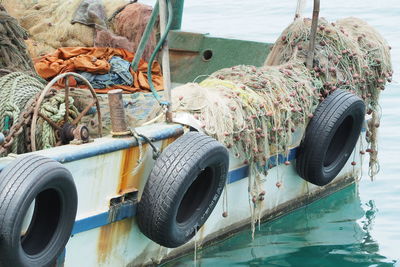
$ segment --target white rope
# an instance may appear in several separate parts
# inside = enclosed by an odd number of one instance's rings
[[[299,19],[303,16],[304,8],[305,10],[305,5],[306,1],[304,0],[298,0],[296,9],[295,16],[294,20]]]
[[[137,141],[138,142],[139,152],[139,157],[137,161],[137,165],[136,166],[131,173],[132,176],[136,175],[141,167],[143,163],[143,158],[144,156],[142,142],[140,137],[136,130],[132,128],[133,129],[130,129],[133,136]]]

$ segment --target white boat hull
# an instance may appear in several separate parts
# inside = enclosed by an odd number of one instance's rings
[[[78,192],[78,211],[73,233],[66,247],[65,252],[58,260],[59,266],[71,267],[82,266],[88,267],[107,266],[134,266],[162,262],[193,250],[195,245],[200,246],[225,237],[230,234],[250,225],[251,219],[251,202],[248,192],[249,179],[246,173],[248,169],[231,156],[230,170],[227,187],[228,217],[222,217],[224,196],[221,197],[216,207],[205,224],[190,242],[180,247],[173,249],[164,248],[150,240],[140,232],[135,219],[136,204],[154,163],[151,146],[143,145],[143,162],[135,175],[131,174],[137,163],[140,151],[134,138],[116,139],[105,137],[84,145],[71,145],[34,152],[61,161],[73,175]],[[359,144],[356,145],[355,151],[337,178],[327,186],[319,187],[306,182],[298,176],[294,167],[295,160],[288,166],[281,164],[271,169],[267,176],[262,177],[262,187],[266,191],[265,200],[258,204],[257,217],[268,220],[284,215],[291,211],[317,199],[339,190],[353,183],[360,175],[360,167]],[[184,132],[180,125],[159,125],[142,128],[141,132],[157,140],[154,144],[159,148],[164,148]],[[0,169],[13,159],[8,157],[0,160]],[[350,165],[350,161],[357,161],[357,166]],[[278,181],[282,184],[279,188],[275,185]],[[114,204],[109,204],[112,199],[117,200]],[[292,150],[293,158],[296,153]]]

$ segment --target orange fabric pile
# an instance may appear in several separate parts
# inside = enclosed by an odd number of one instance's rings
[[[125,60],[132,61],[135,54],[120,48],[79,47],[58,48],[54,53],[46,55],[35,60],[35,68],[38,74],[45,79],[50,79],[62,73],[69,72],[83,71],[95,74],[104,74],[109,72],[111,67],[108,61],[114,56],[119,56]],[[130,71],[134,79],[134,83],[130,86],[122,85],[116,85],[109,88],[101,89],[95,89],[97,93],[106,93],[110,90],[115,89],[122,89],[126,92],[131,93],[144,90],[150,90],[150,89],[147,79],[147,73],[148,63],[142,60],[141,59],[137,72],[135,72],[131,69]],[[154,62],[152,68],[152,78],[154,85],[157,90],[163,90],[163,79],[160,65],[156,62]],[[69,84],[78,88],[77,83],[73,77],[70,77]],[[58,86],[63,87],[66,81],[62,80],[57,83]]]

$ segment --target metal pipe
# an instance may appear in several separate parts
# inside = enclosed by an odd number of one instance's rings
[[[0,132],[0,145],[2,145],[5,141],[5,137],[2,132],[1,134]]]
[[[156,56],[158,52],[163,45],[167,37],[172,24],[173,14],[173,8],[171,3],[170,0],[166,0],[168,8],[168,20],[167,22],[165,31],[163,35],[162,35],[153,52],[148,63],[147,76],[149,85],[152,93],[155,98],[160,104],[161,105],[166,106],[170,105],[170,103],[166,101],[161,101],[161,98],[158,93],[155,87],[154,86],[152,79],[152,66]]]
[[[307,58],[306,64],[307,68],[312,69],[313,65],[314,54],[315,46],[316,34],[318,23],[319,14],[320,8],[320,0],[314,0],[314,5],[313,10],[312,21],[310,37],[310,43]]]
[[[127,126],[125,118],[125,114],[123,101],[122,94],[123,90],[121,89],[116,89],[108,92],[108,97],[110,112],[111,123],[112,129],[111,134],[114,136],[122,136],[129,135],[130,133]]]
[[[179,30],[181,29],[183,13],[184,4],[184,0],[171,0],[171,1],[173,8],[173,13],[174,15],[172,23],[171,30]]]
[[[136,52],[133,60],[131,64],[133,71],[137,71],[139,65],[140,59],[141,59],[147,44],[152,32],[159,13],[159,5],[158,0],[157,1],[154,7],[144,32],[139,44],[138,48]]]
[[[164,86],[165,97],[168,103],[171,103],[171,90],[170,67],[170,63],[169,52],[168,39],[166,39],[163,45],[162,50],[162,66]],[[167,19],[168,15],[166,0],[159,0],[160,10],[160,32],[163,36],[166,32],[167,23]],[[167,106],[167,111],[166,118],[167,122],[172,122],[171,105]]]

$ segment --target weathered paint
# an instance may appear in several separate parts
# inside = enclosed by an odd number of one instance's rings
[[[182,21],[183,14],[184,0],[171,0],[173,7],[173,19],[171,27],[172,30],[179,30],[181,29]]]
[[[196,83],[205,78],[203,76],[209,75],[218,70],[224,68],[242,64],[247,65],[262,66],[270,50],[271,44],[267,43],[248,41],[233,39],[213,37],[207,34],[194,33],[178,31],[171,31],[169,37],[169,41],[171,65],[171,78],[174,83],[182,83],[193,82],[196,78]],[[205,51],[211,51],[211,58],[207,59],[203,58]]]
[[[113,259],[112,259],[116,243],[126,242],[129,236],[129,231],[130,233],[132,227],[133,219],[130,218],[125,220],[116,222],[102,227],[100,228],[100,232],[99,239],[97,245],[97,250],[98,254],[97,255],[99,264],[103,264],[107,263],[111,260],[110,264]]]
[[[118,212],[113,212],[112,208],[107,212],[79,220],[75,224],[73,232],[74,234],[103,226],[116,221],[136,216],[136,202],[128,203],[123,203]],[[232,184],[248,177],[249,166],[243,165],[228,172],[227,184]],[[131,172],[133,168],[129,162],[136,162],[137,158],[129,159],[125,154],[133,155],[138,152],[133,148],[122,151],[123,159],[127,161],[127,166],[121,168],[125,173],[127,168]],[[138,187],[127,186],[126,189],[121,189],[121,185],[118,186],[118,195],[122,195],[131,192],[136,191]],[[278,156],[271,163],[272,168],[276,166],[276,159],[279,159],[279,164],[281,164],[288,159],[282,155]],[[288,160],[293,161],[296,155],[296,148],[290,149]],[[176,136],[163,141],[161,147],[166,146],[178,138]],[[133,182],[135,182],[139,185],[143,176],[139,176],[139,172],[137,175],[131,177]],[[301,193],[308,193],[308,183],[303,180]],[[119,216],[115,216],[115,214],[120,214]],[[142,172],[145,170],[144,166]]]
[[[152,262],[151,257],[155,262],[176,256],[192,249],[195,243],[191,242],[181,248],[175,249],[160,249],[160,246],[151,241],[141,234],[137,226],[134,222],[134,218],[126,219],[122,216],[118,218],[124,220],[109,224],[110,214],[102,218],[107,221],[105,225],[75,234],[68,244],[67,248],[66,267],[81,264],[89,267],[100,266],[134,266]],[[269,218],[273,215],[278,217],[288,211],[289,207],[296,207],[296,205],[304,205],[318,196],[324,194],[324,191],[313,185],[308,184],[310,194],[305,194],[304,190],[306,182],[298,177],[293,166],[280,165],[270,170],[263,187],[267,192],[266,199],[262,206],[262,214]],[[222,197],[205,225],[200,229],[197,237],[198,245],[204,245],[211,241],[248,224],[250,216],[247,191],[248,179],[244,177],[228,185],[228,218],[222,218]],[[108,206],[112,192],[112,188],[106,192],[102,192]],[[347,167],[342,171],[343,175],[348,173],[352,174],[353,167]],[[282,180],[283,186],[278,189],[275,185],[278,178]],[[81,216],[96,210],[91,209],[84,213],[81,208],[78,212]],[[346,180],[342,183],[340,177],[338,183],[344,186],[352,181]],[[86,259],[78,258],[82,253],[87,253]],[[134,206],[126,206],[125,211],[132,210]],[[83,180],[81,176],[77,181],[78,187]],[[98,242],[91,245],[89,241],[98,240]],[[157,142],[158,147],[162,146],[161,142]],[[124,213],[128,216],[133,216],[133,214]],[[95,245],[95,253],[91,247]],[[334,190],[340,190],[339,185]],[[86,188],[90,190],[97,190],[94,188]],[[118,155],[122,158],[122,151]],[[84,244],[85,248],[78,248]],[[80,194],[81,199],[86,197]],[[74,167],[70,170],[74,173]],[[92,203],[94,208],[96,203]],[[97,257],[92,258],[93,254]],[[127,221],[127,224],[121,223]],[[114,187],[118,188],[119,184]],[[243,166],[239,168],[247,168]]]
[[[163,140],[162,143],[161,148],[161,152],[162,151],[168,146],[178,139],[180,136],[181,135],[173,137]]]
[[[136,216],[137,200],[131,201],[133,200],[128,200],[111,207],[107,212],[105,212],[78,220],[75,223],[72,231],[72,235],[89,231],[90,230],[102,227],[111,223],[112,223]]]
[[[144,169],[145,165],[140,162],[140,147],[132,147],[122,151],[122,156],[120,170],[120,181],[117,194],[122,195],[131,192],[136,191],[140,185],[140,181],[143,176]],[[142,147],[142,153],[146,153],[148,148],[148,144],[144,144]],[[136,168],[138,168],[135,173],[133,173]]]
[[[110,205],[110,200],[120,196],[121,184],[120,180],[122,169],[130,168],[129,163],[134,158],[135,149],[129,149],[137,144],[134,138],[120,139],[114,139],[106,137],[89,144],[78,146],[65,146],[36,152],[37,154],[60,159],[73,175],[77,187],[79,199],[77,221],[73,231],[74,235],[67,244],[65,266],[85,266],[89,267],[139,265],[152,262],[151,257],[156,261],[173,257],[193,248],[193,241],[177,249],[160,249],[160,246],[151,241],[140,232],[134,218],[136,204],[148,176],[154,163],[152,158],[151,147],[147,146],[145,155],[143,171],[136,198],[124,199],[117,205]],[[292,207],[301,206],[318,197],[328,193],[326,187],[322,188],[309,184],[298,177],[293,166],[279,165],[269,171],[262,186],[267,193],[265,202],[261,205],[261,214],[267,218],[283,215]],[[236,159],[231,157],[230,169],[236,178],[230,174],[230,182],[227,187],[228,199],[228,218],[222,218],[223,207],[221,198],[205,225],[199,232],[198,240],[203,244],[236,230],[248,224],[250,216],[247,191],[248,185],[248,168]],[[183,128],[172,125],[160,127],[162,134],[156,133],[156,129],[150,128],[146,135],[152,137],[164,137],[153,143],[160,149],[167,144],[183,132]],[[353,177],[359,176],[353,171],[358,170],[359,164],[356,169],[348,162],[337,179],[332,190],[338,190],[352,181],[346,178],[348,173]],[[274,185],[278,180],[282,182],[282,186],[278,188]],[[277,159],[280,163],[286,157],[278,155]],[[121,163],[125,157],[126,165]],[[354,151],[359,151],[361,147],[357,147]],[[85,151],[92,151],[88,154],[84,154]],[[115,151],[115,147],[123,148]],[[295,155],[294,151],[288,155]],[[356,162],[360,161],[356,155]]]
[[[348,187],[354,185],[358,174],[350,172],[337,177],[331,184],[319,189],[315,186],[311,185],[312,189],[309,194],[305,194],[291,199],[276,201],[277,194],[267,196],[264,203],[262,203],[263,208],[260,217],[262,222],[273,220],[289,213],[312,202]],[[221,213],[219,214],[214,210],[211,216],[214,220],[210,220],[203,226],[204,230],[203,231],[199,230],[198,234],[194,239],[196,239],[196,245],[199,249],[216,243],[223,239],[228,238],[234,234],[244,229],[248,229],[250,224],[250,218],[246,217],[245,219],[237,220],[233,217],[240,212],[243,207],[242,202],[238,203],[238,198],[232,197],[228,206],[229,206],[228,218],[222,218]],[[191,242],[169,252],[170,253],[165,253],[165,257],[157,263],[159,264],[188,253],[192,253],[195,245],[194,240],[191,241]],[[139,266],[140,264],[136,260],[127,266]],[[215,210],[223,210],[219,203]],[[208,228],[217,228],[220,230],[213,232]],[[216,227],[215,224],[215,220],[220,220],[220,224]],[[226,225],[226,221],[235,222]],[[274,207],[272,209],[270,204],[273,203]],[[306,183],[305,181],[301,181],[301,183]],[[286,192],[289,190],[281,190]],[[248,202],[247,205],[248,210]]]

